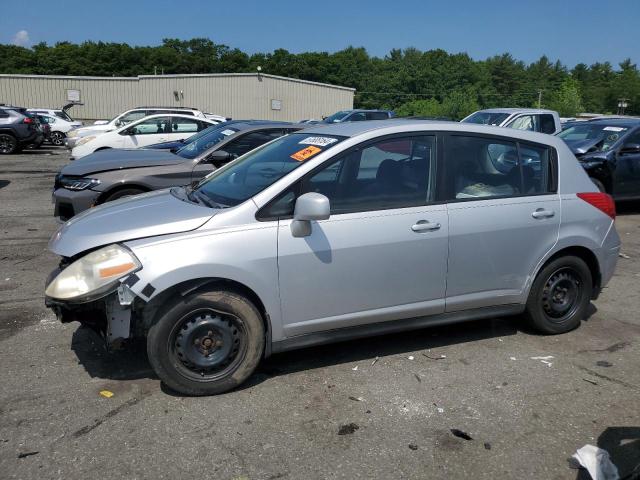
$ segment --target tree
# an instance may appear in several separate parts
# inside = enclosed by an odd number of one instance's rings
[[[549,108],[557,111],[561,116],[570,117],[576,116],[576,114],[584,111],[584,107],[583,105],[578,81],[568,76],[562,83],[559,89],[552,94],[550,100],[545,104]]]

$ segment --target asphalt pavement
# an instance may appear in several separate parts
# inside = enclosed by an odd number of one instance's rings
[[[106,352],[97,338],[76,324],[60,324],[43,305],[44,280],[59,260],[45,248],[56,227],[51,196],[54,175],[69,159],[64,148],[45,148],[0,159],[0,479],[189,478],[244,479],[405,478],[410,479],[495,478],[577,479],[584,473],[572,468],[567,459],[581,446],[591,443],[607,450],[623,477],[640,465],[640,204],[618,205],[617,227],[624,243],[616,275],[591,308],[590,317],[576,330],[560,336],[541,336],[531,331],[519,318],[494,319],[391,335],[279,354],[267,360],[241,389],[220,396],[200,398],[181,397],[165,388],[152,372],[142,344],[119,352]],[[100,394],[101,390],[114,393],[109,399]]]

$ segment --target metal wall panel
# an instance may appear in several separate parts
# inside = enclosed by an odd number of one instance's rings
[[[84,120],[110,119],[125,110],[138,106],[181,106],[194,107],[204,111],[239,119],[267,119],[293,121],[311,118],[319,119],[340,110],[353,108],[354,89],[263,74],[220,74],[143,76],[127,78],[119,77],[93,77],[10,75],[0,75],[0,103],[31,107],[55,108],[67,104],[67,90],[79,90],[82,106],[76,106],[70,112],[73,117]],[[272,110],[272,100],[278,100],[281,106],[280,110]],[[173,92],[178,92],[180,99],[176,100]]]

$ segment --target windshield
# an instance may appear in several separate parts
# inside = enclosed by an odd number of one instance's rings
[[[215,127],[210,127],[197,134],[190,137],[185,141],[185,146],[182,147],[175,153],[183,158],[194,159],[207,150],[229,136],[239,131],[238,129],[226,126],[213,126]]]
[[[590,140],[596,142],[590,151],[606,151],[614,144],[625,134],[629,127],[623,126],[612,126],[604,124],[596,124],[584,122],[584,124],[574,125],[559,133],[558,136],[568,143],[573,143],[582,142]]]
[[[498,126],[507,119],[511,115],[508,113],[503,113],[481,112],[477,112],[460,121],[463,123],[470,123],[488,125]]]
[[[331,135],[314,136],[307,134],[296,133],[281,137],[252,151],[236,160],[219,169],[204,179],[193,191],[196,197],[201,199],[206,198],[205,202],[213,206],[220,205],[224,207],[235,206],[247,200],[266,188],[308,160],[338,144],[344,138]]]
[[[344,119],[351,111],[347,110],[345,111],[340,111],[330,116],[325,118],[323,121],[325,123],[337,123]]]

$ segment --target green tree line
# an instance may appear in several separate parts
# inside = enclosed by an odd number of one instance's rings
[[[195,38],[190,40],[164,39],[160,46],[133,46],[123,43],[87,42],[79,44],[60,42],[52,46],[43,43],[27,48],[11,45],[0,45],[0,73],[68,75],[121,76],[151,75],[155,73],[176,74],[254,72],[259,65],[264,73],[352,87],[357,89],[355,100],[356,108],[394,108],[399,115],[417,115],[459,118],[477,109],[500,106],[527,107],[541,106],[559,111],[562,116],[572,116],[580,112],[617,113],[618,98],[626,98],[629,105],[625,113],[640,114],[640,72],[629,58],[617,66],[607,62],[588,65],[581,63],[570,69],[558,61],[553,62],[546,55],[528,65],[507,53],[478,61],[463,53],[450,54],[441,49],[422,51],[416,48],[394,49],[382,58],[369,55],[365,48],[350,47],[334,53],[320,52],[291,53],[281,48],[269,53],[249,54],[204,38]]]

